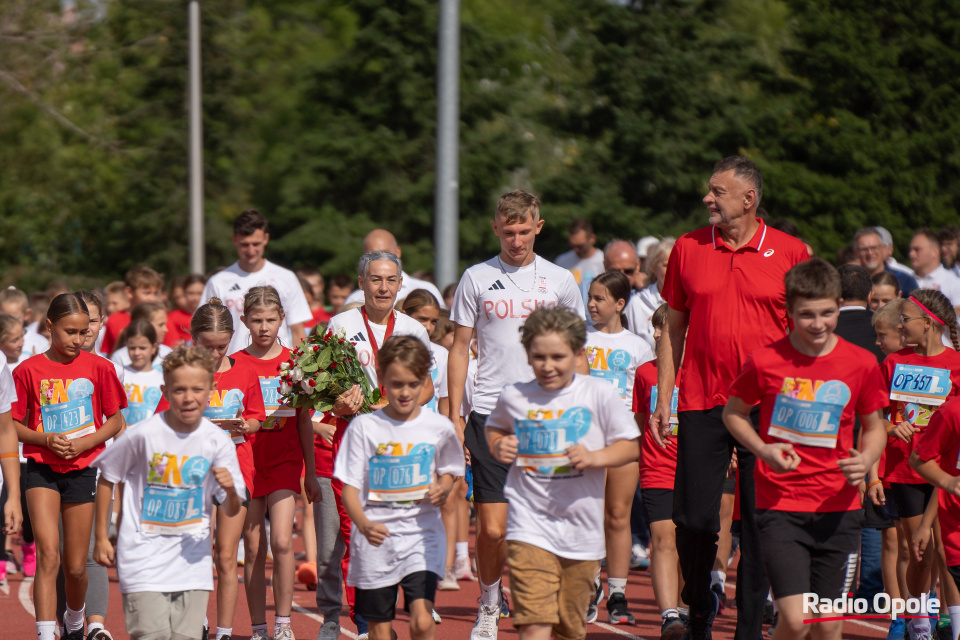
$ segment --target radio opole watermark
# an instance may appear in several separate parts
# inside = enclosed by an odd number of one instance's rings
[[[854,598],[848,595],[836,599],[820,598],[817,594],[803,593],[803,612],[804,616],[813,615],[837,614],[842,616],[879,617],[888,615],[892,621],[900,617],[923,617],[938,618],[941,601],[925,594],[918,598],[891,598],[887,593],[878,593],[872,599],[864,598]],[[816,623],[818,618],[804,619],[804,623]]]

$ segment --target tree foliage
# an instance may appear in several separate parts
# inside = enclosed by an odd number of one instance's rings
[[[960,6],[920,0],[909,8],[890,0],[831,3],[824,0],[632,0],[462,0],[460,210],[460,253],[463,266],[496,250],[488,221],[498,195],[515,187],[541,194],[547,224],[538,248],[549,257],[565,248],[564,226],[574,217],[589,217],[603,242],[614,237],[678,234],[704,223],[701,197],[712,164],[724,156],[742,152],[760,163],[766,178],[764,205],[774,217],[790,217],[819,252],[829,253],[846,243],[858,226],[882,223],[905,245],[911,228],[955,222],[960,194],[960,126],[954,116],[960,106]],[[272,227],[271,256],[291,266],[313,264],[330,273],[351,271],[366,231],[382,225],[400,238],[409,270],[432,267],[435,148],[437,3],[433,0],[206,0],[202,1],[206,225],[209,266],[231,262],[230,220],[251,205],[268,214]],[[32,287],[58,277],[79,285],[112,279],[142,261],[170,274],[186,272],[188,239],[187,86],[187,11],[183,0],[104,0],[64,12],[58,0],[7,0],[0,12],[0,265],[6,281]]]

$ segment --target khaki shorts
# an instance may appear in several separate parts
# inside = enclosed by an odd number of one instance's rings
[[[510,584],[514,603],[513,624],[518,627],[532,624],[552,625],[554,637],[558,640],[582,640],[586,634],[586,614],[590,601],[595,595],[595,579],[600,568],[600,561],[573,560],[562,558],[541,548],[520,541],[508,541],[507,561],[510,571]]]
[[[121,595],[125,617],[126,631],[132,640],[201,640],[203,629],[203,621],[210,593],[204,590],[192,590],[176,592],[139,592]]]

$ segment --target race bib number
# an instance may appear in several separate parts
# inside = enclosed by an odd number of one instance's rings
[[[567,448],[578,443],[579,439],[586,434],[589,429],[592,417],[590,411],[581,407],[575,407],[563,413],[560,418],[539,420],[531,419],[519,419],[515,421],[515,434],[518,439],[518,454],[516,462],[520,466],[544,469],[569,466],[570,460],[566,453]]]
[[[142,532],[160,535],[171,535],[194,534],[202,531],[204,527],[203,508],[204,503],[203,482],[211,466],[209,461],[199,455],[187,459],[179,469],[169,468],[176,463],[176,458],[171,456],[155,455],[150,465],[148,476],[148,483],[145,488],[141,518]]]
[[[238,389],[231,389],[224,392],[221,402],[215,405],[216,391],[211,399],[211,403],[205,410],[203,416],[211,420],[233,420],[241,418],[243,409],[243,402],[244,394]],[[229,429],[224,429],[231,437],[234,444],[242,444],[245,440],[244,436],[232,433]]]
[[[768,435],[797,444],[831,449],[836,448],[841,418],[845,405],[831,404],[824,402],[802,400],[778,393],[771,418]]]
[[[672,431],[673,435],[678,435],[678,413],[679,391],[678,387],[674,387],[671,399],[669,423],[674,425]],[[658,386],[653,386],[651,391],[650,412],[651,416],[654,413],[658,398]]]
[[[414,446],[408,454],[399,456],[377,455],[369,459],[369,487],[368,500],[380,502],[402,502],[420,500],[425,496],[432,481],[431,467],[437,450],[433,445],[420,443]]]
[[[937,368],[900,364],[896,364],[891,384],[890,400],[936,406],[944,403],[952,387],[949,370]]]
[[[63,435],[69,440],[96,433],[96,425],[93,412],[92,403],[93,383],[84,378],[73,380],[67,390],[68,401],[59,403],[41,406],[41,420],[44,433],[55,433]]]
[[[259,382],[264,404],[267,421],[262,425],[261,430],[274,430],[280,427],[280,422],[279,418],[292,417],[296,415],[295,409],[281,404],[281,400],[279,392],[279,378],[275,377],[271,378],[260,378]],[[270,420],[275,417],[277,420]]]

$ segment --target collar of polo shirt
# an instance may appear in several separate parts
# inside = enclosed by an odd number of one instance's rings
[[[759,227],[750,241],[738,250],[752,249],[759,252],[763,244],[766,234],[767,226],[761,218],[755,218],[759,224]],[[712,226],[712,237],[714,249],[729,249],[722,237],[717,231],[717,226]]]

